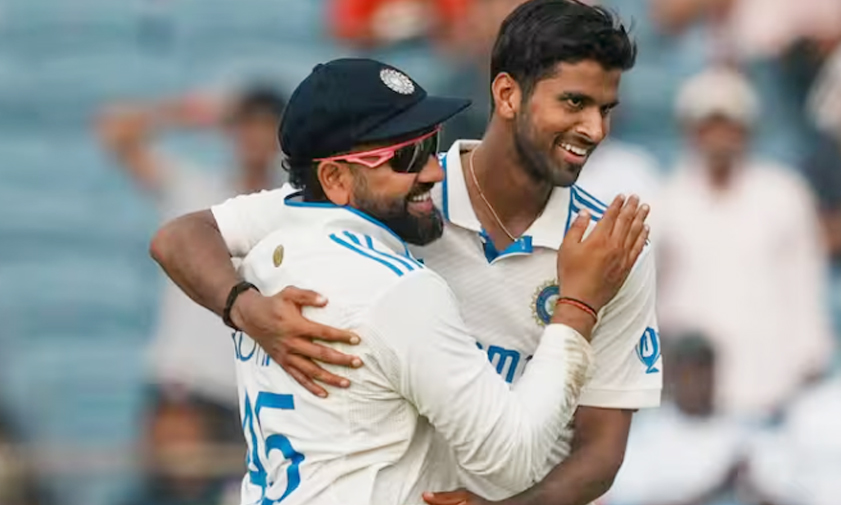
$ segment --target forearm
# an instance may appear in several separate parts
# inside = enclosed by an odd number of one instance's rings
[[[150,244],[150,254],[160,265],[173,282],[177,285],[195,302],[221,316],[231,288],[241,280],[232,263],[225,243],[209,210],[205,210],[183,216],[169,222],[159,229]]]
[[[603,495],[609,490],[622,463],[632,414],[628,411],[585,407],[580,407],[575,417],[575,434],[571,454],[551,471],[542,481],[523,493],[500,502],[503,505],[587,505]]]
[[[572,454],[563,462],[552,470],[543,481],[522,493],[497,503],[501,505],[587,505],[607,492],[612,484],[615,473],[611,470],[599,464],[598,455],[587,452],[579,452]]]

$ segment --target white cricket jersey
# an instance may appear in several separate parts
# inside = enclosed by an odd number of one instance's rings
[[[283,500],[284,505],[422,504],[421,492],[431,489],[452,489],[459,484],[455,463],[467,473],[514,490],[525,490],[543,474],[553,445],[571,419],[593,358],[589,344],[574,330],[561,324],[541,327],[532,364],[513,390],[489,363],[462,321],[455,296],[441,277],[414,259],[403,241],[378,222],[355,210],[326,204],[302,203],[293,196],[285,202],[284,226],[259,242],[243,261],[241,274],[267,296],[291,286],[315,290],[330,299],[327,308],[305,310],[306,317],[321,323],[354,330],[361,338],[360,346],[333,345],[340,350],[359,355],[366,366],[352,370],[329,368],[350,378],[351,388],[334,391],[324,400],[309,393],[268,357],[247,335],[235,334],[234,342],[243,427],[249,448],[248,471],[242,486],[242,504]]]
[[[474,141],[457,141],[441,159],[448,178],[432,192],[447,220],[443,237],[429,246],[412,249],[415,255],[444,278],[458,299],[462,316],[498,373],[509,383],[517,383],[537,349],[543,330],[551,315],[558,292],[556,269],[557,251],[570,224],[581,208],[587,208],[595,220],[601,216],[606,206],[580,187],[555,188],[545,209],[523,236],[504,251],[496,252],[486,239],[470,202],[460,158],[461,152],[479,145]],[[662,383],[662,369],[659,338],[655,312],[655,274],[653,252],[647,247],[616,297],[602,309],[592,340],[595,362],[593,374],[581,393],[579,405],[617,409],[635,409],[659,406]],[[244,256],[261,240],[274,230],[286,227],[290,217],[283,198],[295,190],[285,185],[280,189],[236,197],[212,208],[219,229],[232,255]],[[517,492],[486,480],[463,476],[465,485],[486,498],[499,499]],[[544,474],[569,454],[572,429],[570,425],[560,436],[544,469]]]

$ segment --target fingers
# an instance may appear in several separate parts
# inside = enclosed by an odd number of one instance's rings
[[[291,352],[311,359],[330,364],[356,368],[362,366],[362,361],[356,356],[345,354],[330,347],[313,342],[305,338],[295,337],[287,337],[284,343]]]
[[[609,235],[622,209],[625,202],[625,196],[620,194],[616,196],[610,205],[605,211],[599,223],[599,227],[606,230]]]
[[[587,229],[591,219],[590,214],[586,209],[582,209],[577,216],[571,225],[564,238],[564,241],[570,240],[574,243],[579,243],[582,239]]]
[[[302,328],[304,331],[303,335],[309,338],[327,341],[338,342],[342,342],[348,344],[355,345],[360,342],[360,337],[352,332],[335,328],[317,323],[307,320],[306,328]]]
[[[425,502],[430,505],[467,505],[469,496],[465,491],[455,491],[453,492],[441,492],[437,493],[425,492],[422,496]]]
[[[632,195],[625,203],[616,219],[611,235],[620,244],[624,244],[627,235],[631,225],[637,213],[639,203],[639,199],[636,195]]]
[[[313,306],[320,307],[326,305],[327,299],[314,291],[301,289],[289,285],[276,295],[286,300],[302,306]]]
[[[625,251],[630,251],[640,234],[644,231],[645,221],[647,219],[650,209],[649,205],[643,204],[638,208],[635,216],[630,226],[629,231],[625,238],[624,247]]]
[[[282,365],[284,369],[291,374],[290,369],[295,369],[305,375],[309,381],[316,381],[339,388],[347,388],[350,384],[349,380],[331,373],[322,368],[318,364],[307,358],[294,354],[290,354]],[[296,376],[296,381],[301,382]]]
[[[633,247],[630,252],[629,261],[629,265],[635,264],[639,256],[643,250],[649,237],[650,229],[649,225],[644,225],[643,232],[638,236],[636,241]]]
[[[288,360],[286,363],[281,365],[287,373],[294,378],[296,382],[297,382],[311,393],[316,396],[323,398],[327,397],[328,395],[327,391],[322,387],[317,384],[299,369],[293,367]]]

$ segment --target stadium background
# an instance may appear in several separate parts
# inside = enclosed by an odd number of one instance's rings
[[[448,136],[475,136],[481,132],[481,107],[486,101],[479,61],[485,59],[483,30],[458,33],[465,25],[457,23],[431,37],[391,44],[363,45],[336,37],[326,0],[0,0],[0,216],[0,410],[12,429],[0,437],[0,451],[20,450],[21,458],[0,458],[0,475],[22,461],[33,463],[25,471],[42,493],[39,502],[96,505],[132,502],[139,484],[135,444],[139,437],[145,372],[142,359],[155,321],[161,277],[147,253],[148,241],[158,222],[153,206],[103,152],[93,136],[94,117],[103,105],[115,100],[160,98],[195,90],[227,89],[255,80],[274,83],[288,93],[315,63],[341,55],[364,54],[384,59],[407,71],[430,91],[475,97],[480,116],[454,126]],[[682,150],[680,131],[671,111],[675,93],[683,80],[706,67],[708,46],[715,36],[698,22],[671,40],[655,30],[647,0],[604,2],[633,21],[640,48],[639,65],[624,82],[622,108],[613,135],[646,150],[665,176]],[[756,151],[798,170],[809,155],[829,141],[816,132],[803,103],[818,64],[794,41],[783,50],[758,51],[740,62],[766,103]],[[203,133],[167,135],[165,147],[211,166],[225,166],[228,154],[217,136]],[[483,17],[482,26],[490,25],[516,1],[486,0],[482,10],[464,1],[465,16]],[[829,444],[824,455],[841,475],[841,446]],[[841,154],[834,150],[828,161],[831,181],[841,169]],[[806,486],[794,505],[821,505]],[[16,503],[0,493],[0,505]],[[652,462],[651,474],[657,477],[659,462]],[[223,491],[208,502],[223,503]],[[834,307],[833,318],[841,319],[841,309]],[[754,494],[732,491],[746,499]]]

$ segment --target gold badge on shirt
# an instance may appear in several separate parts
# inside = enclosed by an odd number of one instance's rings
[[[275,267],[279,267],[282,263],[284,258],[284,248],[282,245],[278,245],[275,249],[273,253],[273,263]]]

